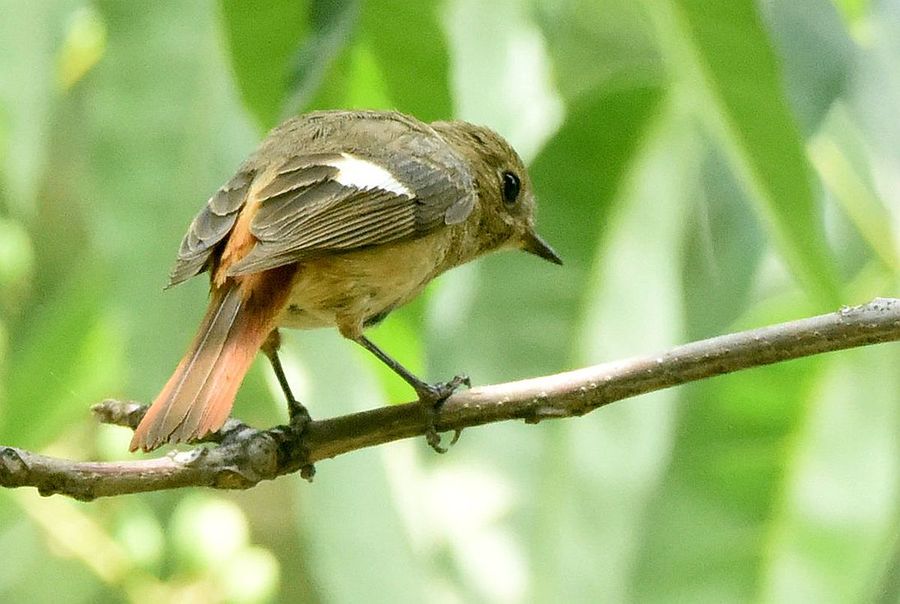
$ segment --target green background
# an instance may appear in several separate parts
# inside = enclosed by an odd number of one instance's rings
[[[176,364],[205,307],[204,278],[162,293],[180,238],[193,215],[273,124],[299,111],[330,107],[395,108],[428,120],[455,116],[491,126],[507,137],[529,162],[540,204],[538,228],[567,261],[562,269],[514,252],[493,256],[449,273],[372,333],[373,339],[432,381],[467,371],[476,385],[534,376],[657,350],[693,339],[815,314],[900,293],[900,3],[896,0],[447,0],[443,2],[359,1],[0,1],[0,442],[77,459],[129,459],[127,431],[94,423],[87,408],[105,397],[151,400]],[[468,430],[448,455],[437,456],[418,438],[321,462],[312,486],[293,475],[238,493],[186,490],[79,503],[26,490],[0,491],[0,600],[11,602],[581,602],[900,602],[900,347],[883,345],[762,368],[625,401],[582,418],[529,426],[517,422]],[[408,388],[335,332],[285,333],[285,356],[292,383],[317,417],[410,399]],[[282,399],[266,366],[257,362],[239,394],[235,414],[261,427],[285,421]]]

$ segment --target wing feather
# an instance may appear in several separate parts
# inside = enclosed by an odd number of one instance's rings
[[[258,208],[250,224],[250,230],[257,242],[247,255],[229,268],[228,274],[234,276],[263,271],[319,254],[342,252],[421,236],[446,223],[445,213],[462,202],[471,209],[470,192],[464,183],[453,183],[439,167],[409,160],[399,163],[391,174],[410,194],[382,188],[377,183],[369,188],[348,185],[337,181],[337,168],[323,163],[337,163],[339,158],[346,159],[347,155],[317,154],[309,156],[291,158],[276,170],[272,180],[259,190]]]
[[[365,144],[360,148],[335,147],[332,136],[325,136],[316,115],[287,122],[268,138],[237,174],[211,198],[195,218],[183,240],[169,281],[172,286],[210,268],[242,211],[253,211],[248,228],[255,241],[247,254],[228,268],[228,275],[235,276],[271,269],[317,255],[341,252],[423,236],[444,225],[462,222],[471,212],[475,202],[474,177],[465,161],[436,133],[410,120],[365,113],[337,117],[327,128],[357,132]],[[273,169],[266,161],[289,145],[309,150],[292,155]]]
[[[176,285],[208,269],[214,251],[219,243],[225,239],[233,227],[239,212],[244,205],[253,177],[252,172],[241,171],[214,194],[193,221],[182,241],[176,262],[170,274],[169,287]]]

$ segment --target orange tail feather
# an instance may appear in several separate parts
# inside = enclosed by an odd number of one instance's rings
[[[238,389],[258,350],[274,327],[274,320],[281,306],[276,299],[254,296],[251,288],[232,282],[223,287],[215,289],[208,309],[197,335],[173,374],[150,407],[135,432],[129,448],[133,451],[139,449],[150,451],[165,443],[177,443],[200,438],[220,428],[229,416]]]

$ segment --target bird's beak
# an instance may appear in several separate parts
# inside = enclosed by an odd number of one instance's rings
[[[559,265],[563,264],[562,260],[556,252],[538,235],[530,229],[525,235],[521,249],[527,252]]]

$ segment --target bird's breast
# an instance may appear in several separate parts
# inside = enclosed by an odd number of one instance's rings
[[[336,326],[344,336],[353,338],[361,334],[365,325],[413,299],[440,272],[447,250],[446,239],[439,232],[417,239],[338,254],[328,254],[300,262],[289,300],[278,320],[280,326],[302,329]]]

